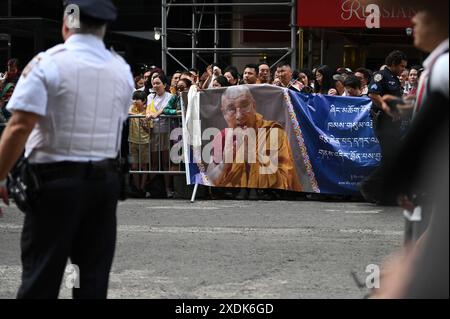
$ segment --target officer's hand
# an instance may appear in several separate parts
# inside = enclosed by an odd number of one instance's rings
[[[403,100],[404,104],[399,104],[397,107],[399,111],[402,116],[411,116],[411,115],[414,110],[416,102],[416,96],[410,95],[403,98]]]
[[[5,204],[9,206],[9,201],[8,192],[6,187],[0,187],[0,198],[2,199]],[[1,208],[0,209],[0,217],[4,216],[3,215]]]
[[[401,115],[398,108],[397,107],[393,108],[388,105],[389,102],[396,100],[398,100],[398,97],[390,95],[386,95],[382,97],[382,102],[383,100],[381,107],[382,110],[391,117],[393,118],[393,121],[397,121],[401,119]]]

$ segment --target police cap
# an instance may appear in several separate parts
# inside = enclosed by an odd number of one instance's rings
[[[109,22],[116,20],[117,16],[117,10],[115,6],[111,0],[63,0],[64,6],[71,5],[75,5],[79,7],[81,15],[86,17],[100,21]]]

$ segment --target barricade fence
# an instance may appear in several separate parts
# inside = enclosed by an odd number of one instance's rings
[[[181,175],[186,174],[183,153],[182,126],[182,119],[181,115],[162,115],[156,119],[148,119],[143,115],[130,115],[128,119],[128,124],[125,128],[128,132],[128,157],[127,159],[130,165],[130,174],[150,174]]]
[[[136,196],[141,197],[144,193],[146,198],[182,198],[194,200],[197,194],[198,186],[187,186],[186,177],[185,161],[183,150],[183,119],[182,115],[162,115],[155,119],[148,119],[143,115],[130,115],[124,129],[124,134],[122,144],[121,156],[125,156],[129,164],[129,190],[132,198]],[[201,189],[200,196],[202,197],[206,196],[205,189]]]

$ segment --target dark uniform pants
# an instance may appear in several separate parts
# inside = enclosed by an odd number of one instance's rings
[[[380,143],[382,156],[382,162],[389,163],[395,157],[398,150],[401,139],[401,121],[393,121],[391,117],[382,111],[377,111],[380,113],[373,115],[374,119],[374,131]]]
[[[23,269],[22,281],[17,298],[21,299],[48,298],[57,299],[68,259],[79,268],[79,289],[73,288],[73,297],[77,299],[96,298],[106,298],[110,271],[114,255],[116,239],[116,211],[120,188],[118,170],[88,167],[86,163],[80,169],[80,163],[71,168],[70,164],[55,169],[46,177],[46,170],[36,169],[37,175],[42,177],[42,185],[39,191],[38,199],[33,202],[31,210],[26,213],[21,240],[21,256]]]
[[[378,168],[367,178],[363,181],[362,185],[365,195],[369,195],[370,201],[377,202],[381,204],[395,204],[396,200],[395,195],[386,192],[382,189],[382,180],[384,177],[384,171],[389,168],[395,158],[401,143],[401,121],[393,121],[392,118],[385,113],[379,110],[372,110],[371,113],[374,124],[374,132],[380,143],[382,159]]]

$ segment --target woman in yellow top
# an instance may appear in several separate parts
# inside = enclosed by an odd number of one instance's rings
[[[131,169],[134,171],[140,170],[145,171],[149,169],[149,155],[150,135],[151,121],[145,118],[131,118],[129,122],[129,135],[128,139],[130,150],[130,157]],[[135,91],[133,95],[133,104],[130,108],[129,115],[136,116],[146,116],[146,105],[147,99],[146,94],[142,91]],[[136,189],[139,193],[146,194],[144,189],[148,178],[148,174],[133,174],[133,182]]]

